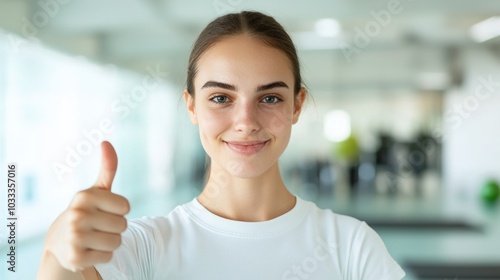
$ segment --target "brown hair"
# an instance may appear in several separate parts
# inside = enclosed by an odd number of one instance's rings
[[[194,81],[197,71],[197,63],[201,55],[212,46],[219,41],[230,36],[245,34],[259,38],[266,44],[283,52],[290,60],[294,77],[294,94],[297,95],[302,87],[303,82],[301,78],[299,61],[295,47],[290,37],[284,29],[274,18],[259,12],[249,11],[241,11],[243,12],[229,14],[218,17],[207,25],[198,37],[191,52],[188,65],[187,82],[187,90],[190,95],[194,96]]]

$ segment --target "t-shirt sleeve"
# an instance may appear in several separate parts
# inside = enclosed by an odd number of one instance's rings
[[[158,258],[154,249],[158,240],[155,241],[155,228],[151,219],[144,217],[139,219],[129,220],[127,229],[122,234],[122,243],[118,249],[113,252],[113,257],[108,263],[98,264],[95,267],[104,280],[132,280],[153,279],[153,268]]]
[[[390,255],[379,235],[370,227],[364,222],[361,223],[351,246],[349,263],[351,264],[351,275],[350,279],[358,279],[369,280],[373,279],[396,280],[400,280],[405,276],[405,272],[403,270]]]

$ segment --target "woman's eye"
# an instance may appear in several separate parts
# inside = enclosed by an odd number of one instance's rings
[[[270,95],[272,96],[267,96],[263,98],[263,102],[266,103],[274,104],[279,102],[283,100],[276,96],[274,96]]]
[[[214,102],[215,103],[225,103],[229,101],[228,97],[227,96],[219,95],[220,96],[215,96],[211,98],[210,97],[210,101]]]

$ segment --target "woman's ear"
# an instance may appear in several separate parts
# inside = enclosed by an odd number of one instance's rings
[[[194,99],[190,93],[185,88],[183,95],[186,103],[187,109],[189,113],[192,123],[197,125],[198,123],[196,112],[195,108]]]
[[[305,88],[303,87],[302,86],[299,92],[295,98],[294,105],[293,119],[292,122],[294,124],[298,121],[302,108],[303,105],[307,95],[307,92]]]

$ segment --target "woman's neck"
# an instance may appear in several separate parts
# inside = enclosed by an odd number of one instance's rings
[[[295,205],[296,199],[287,189],[281,177],[278,164],[275,164],[269,171],[256,178],[240,178],[232,176],[228,173],[212,165],[209,179],[205,187],[202,192],[198,197],[198,201],[211,212],[222,217],[233,220],[253,222],[270,220],[279,216],[291,210]]]

